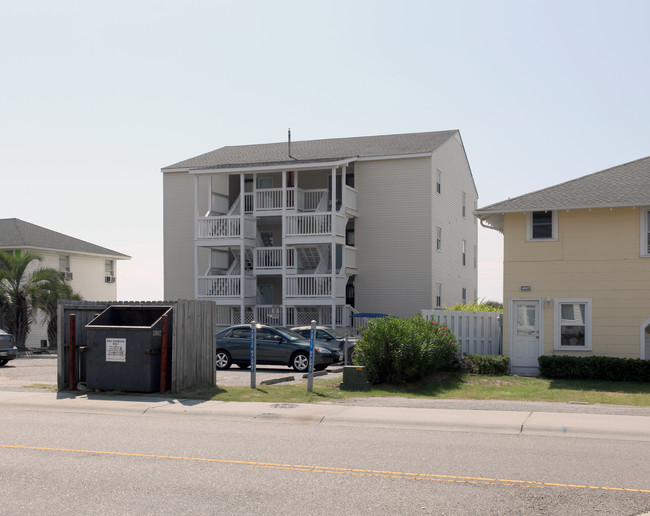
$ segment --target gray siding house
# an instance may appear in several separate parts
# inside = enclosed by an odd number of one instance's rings
[[[472,215],[478,196],[459,131],[447,131],[289,142],[224,147],[163,168],[164,206],[164,294],[166,299],[192,298],[213,300],[219,307],[221,325],[254,321],[288,325],[306,324],[313,319],[324,325],[348,326],[353,312],[379,312],[408,317],[420,310],[477,298],[477,221]]]

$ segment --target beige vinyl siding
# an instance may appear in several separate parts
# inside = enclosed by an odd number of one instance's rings
[[[356,163],[356,183],[359,216],[355,223],[358,275],[356,279],[356,308],[361,311],[388,312],[396,316],[413,316],[421,309],[432,305],[432,290],[422,285],[431,285],[431,248],[432,236],[430,211],[431,171],[430,157],[360,162]]]
[[[475,218],[472,214],[477,197],[477,193],[463,147],[458,135],[448,140],[433,153],[431,161],[431,202],[432,235],[431,253],[433,257],[431,279],[431,291],[435,292],[437,283],[442,284],[442,305],[451,306],[462,301],[462,289],[466,288],[468,303],[477,291],[477,270],[474,266],[478,237],[478,226]],[[436,246],[436,227],[442,228],[442,251],[437,251]],[[462,240],[466,240],[466,266],[462,265]],[[441,194],[436,192],[437,171],[441,171]],[[463,191],[465,195],[466,207],[464,218],[462,214],[462,203]],[[436,305],[434,296],[430,309]]]
[[[194,299],[195,295],[194,232],[194,178],[187,173],[163,173],[164,258],[164,296],[165,300]]]
[[[59,251],[31,249],[35,254],[41,257],[40,261],[31,263],[27,271],[28,275],[38,268],[52,268],[59,271],[59,255],[70,255],[70,270],[73,274],[73,280],[66,281],[74,291],[82,296],[83,300],[96,301],[113,301],[117,299],[117,281],[119,281],[119,272],[117,272],[117,259],[103,256],[75,254],[67,251]],[[30,331],[26,343],[27,347],[39,348],[41,340],[47,340],[47,330],[42,313],[36,311],[36,323],[31,325]],[[105,259],[114,259],[116,270],[116,283],[105,283]]]
[[[639,257],[639,210],[632,208],[609,209],[558,211],[558,241],[527,242],[525,238],[526,218],[524,213],[506,214],[504,218],[504,299],[526,298],[551,299],[551,306],[544,308],[544,354],[597,355],[640,358],[640,325],[650,317],[650,259]],[[554,350],[554,299],[592,299],[592,351]],[[508,354],[509,338],[507,331],[504,340],[504,353]],[[530,292],[521,292],[521,285],[531,286]],[[509,328],[507,308],[503,328]]]

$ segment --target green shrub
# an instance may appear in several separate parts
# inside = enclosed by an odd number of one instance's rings
[[[480,301],[477,299],[470,303],[463,304],[459,303],[455,305],[450,307],[444,306],[444,310],[463,311],[469,311],[476,312],[485,311],[498,312],[503,313],[503,304],[499,302],[495,301],[486,301],[482,300]]]
[[[498,355],[464,355],[461,359],[461,366],[463,371],[469,374],[492,375],[497,376],[509,374],[509,357]]]
[[[369,382],[373,384],[384,383],[395,385],[416,380],[439,370],[452,367],[457,359],[458,349],[455,334],[445,326],[433,321],[427,321],[420,315],[407,319],[389,317],[372,320],[363,332],[361,340],[356,345],[355,364],[366,366],[366,371]]]
[[[549,356],[543,355],[538,359],[541,376],[554,379],[572,379],[646,382],[650,381],[650,361],[645,360],[598,356],[583,357],[569,356]]]

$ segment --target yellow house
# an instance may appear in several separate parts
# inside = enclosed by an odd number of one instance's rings
[[[605,356],[650,359],[650,157],[638,160],[479,209],[475,213],[482,225],[503,233],[504,237],[504,355],[509,356],[513,374],[538,374],[538,356],[545,355]]]

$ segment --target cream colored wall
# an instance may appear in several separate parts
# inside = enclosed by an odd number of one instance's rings
[[[95,301],[113,301],[117,299],[117,282],[119,282],[119,273],[117,269],[119,260],[115,260],[116,283],[105,283],[105,257],[101,256],[76,254],[64,251],[59,252],[55,251],[34,249],[34,253],[41,257],[40,261],[31,263],[26,273],[31,273],[38,268],[48,268],[59,269],[59,256],[66,254],[70,256],[70,269],[73,274],[73,280],[66,281],[74,291],[81,295],[84,300]],[[36,323],[32,324],[25,346],[36,348],[40,347],[41,340],[47,340],[47,331],[43,317],[39,311],[35,313]]]
[[[524,213],[506,214],[504,220],[504,355],[509,353],[509,300],[516,298],[551,299],[551,306],[543,308],[544,354],[597,355],[640,358],[640,325],[650,317],[650,258],[640,258],[640,217],[638,209],[628,208],[560,211],[558,215],[558,241],[526,242],[526,218]],[[554,302],[555,298],[586,298],[592,300],[592,351],[554,351]],[[531,286],[530,293],[519,290],[522,285]]]
[[[431,305],[425,308],[434,308],[436,283],[442,284],[442,305],[452,306],[462,301],[462,288],[467,288],[467,302],[473,301],[478,294],[477,289],[478,274],[475,260],[478,247],[478,219],[473,216],[477,194],[468,163],[459,136],[448,140],[433,153],[431,162],[432,172],[431,189],[432,201],[431,206],[432,228],[431,253],[433,257],[431,287],[434,297]],[[442,227],[442,251],[436,249],[436,227]],[[436,182],[438,169],[442,173],[441,194],[436,192]],[[467,242],[466,265],[462,266],[462,239]],[[465,216],[462,215],[462,192],[466,193],[466,205]]]
[[[164,296],[165,300],[191,299],[195,298],[194,253],[194,178],[187,173],[163,173],[163,215],[164,223],[163,227],[164,263]],[[205,195],[200,201],[202,209],[207,210],[207,200]]]
[[[411,316],[432,305],[431,278],[432,274],[431,251],[431,160],[427,157],[420,158],[356,162],[356,175],[357,203],[359,216],[355,222],[355,238],[358,273],[355,283],[355,304],[358,311],[388,312],[395,316]]]

